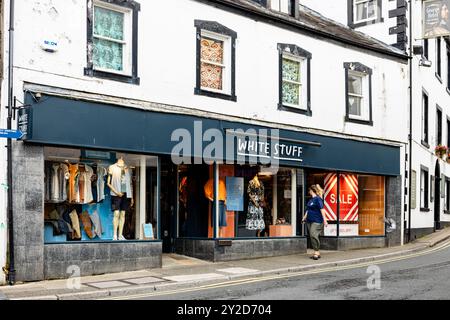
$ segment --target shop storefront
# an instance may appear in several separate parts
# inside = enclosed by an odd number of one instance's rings
[[[27,92],[26,103],[31,106],[20,111],[19,126],[27,134],[14,147],[14,192],[19,195],[14,202],[16,253],[19,280],[35,280],[69,277],[68,268],[79,265],[81,275],[87,275],[161,267],[163,252],[173,252],[213,261],[221,261],[282,255],[306,252],[307,242],[301,220],[304,213],[307,185],[320,184],[325,190],[325,201],[330,223],[324,234],[324,247],[338,249],[392,245],[400,238],[399,233],[386,235],[384,224],[385,216],[400,221],[400,147],[285,130],[279,130],[242,123],[178,114],[158,112],[42,94],[40,100]],[[180,153],[183,137],[191,137],[191,143],[184,144],[184,154]],[[221,135],[224,141],[212,148]]]

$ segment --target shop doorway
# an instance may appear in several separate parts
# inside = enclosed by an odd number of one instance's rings
[[[440,189],[441,181],[441,174],[440,169],[439,160],[437,160],[435,168],[435,172],[434,193],[434,221],[435,219],[434,229],[435,231],[440,229],[440,211],[441,193]]]
[[[161,238],[163,242],[163,253],[173,253],[175,250],[175,239],[177,235],[176,230],[177,204],[177,167],[170,162],[172,161],[163,161],[161,163],[161,193],[160,197],[161,213]]]

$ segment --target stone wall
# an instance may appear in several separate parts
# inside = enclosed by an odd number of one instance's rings
[[[131,271],[162,267],[162,242],[157,241],[155,242],[127,242],[83,243],[57,244],[48,244],[44,246],[44,279],[54,279],[67,278],[71,275],[67,269],[72,266],[79,267],[80,276],[96,275],[108,273]]]
[[[43,147],[26,145],[22,142],[13,142],[13,183],[12,188],[13,192],[14,232],[14,245],[16,281],[35,281],[44,279],[44,219],[43,215],[44,209],[44,158]]]
[[[231,246],[223,246],[219,245],[219,241],[212,239],[176,239],[176,251],[177,253],[215,262],[224,261],[228,261],[269,257],[306,253],[306,238],[300,237],[299,238],[265,239],[237,239],[231,240]]]
[[[386,218],[392,218],[396,223],[396,230],[386,235],[386,246],[397,246],[401,245],[401,230],[403,222],[402,219],[402,213],[401,198],[403,194],[401,186],[402,176],[396,177],[386,177]]]

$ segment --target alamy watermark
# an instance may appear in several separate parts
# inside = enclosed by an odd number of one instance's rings
[[[269,166],[278,170],[281,160],[302,162],[303,151],[303,147],[298,144],[289,142],[280,142],[279,129],[228,129],[220,130],[215,128],[211,128],[204,130],[202,121],[195,121],[193,132],[185,128],[180,128],[173,131],[171,137],[171,141],[176,143],[172,149],[172,160],[175,165],[188,164],[206,164],[211,165],[215,163],[222,164],[233,164],[244,165],[244,164]]]
[[[370,290],[380,290],[381,288],[381,270],[379,266],[376,265],[372,265],[367,268],[366,274],[371,274],[367,280],[367,288]]]

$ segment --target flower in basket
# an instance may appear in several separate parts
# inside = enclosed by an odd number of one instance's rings
[[[435,147],[435,153],[438,157],[442,158],[444,155],[448,153],[448,149],[447,147],[442,145],[439,145]]]

